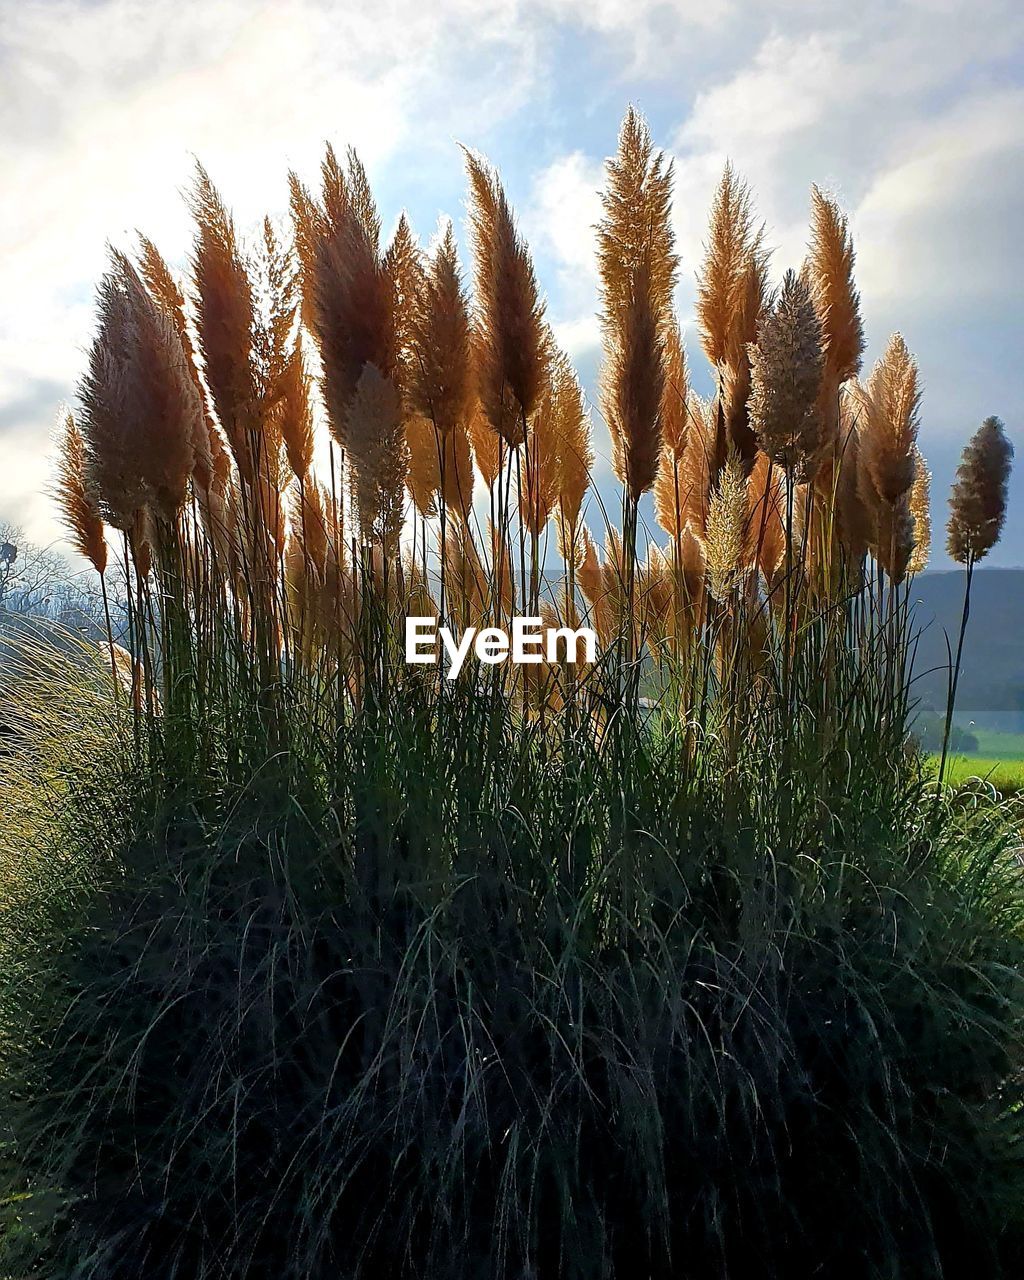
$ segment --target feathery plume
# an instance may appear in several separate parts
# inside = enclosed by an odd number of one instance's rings
[[[762,249],[760,238],[756,238],[751,248],[729,335],[725,358],[720,368],[724,437],[716,448],[716,467],[723,465],[724,451],[730,442],[740,455],[745,467],[749,472],[758,451],[758,440],[750,421],[750,399],[752,380],[750,345],[756,342],[764,313],[767,284],[768,254]]]
[[[477,404],[470,414],[468,425],[468,433],[473,449],[476,464],[487,487],[492,488],[497,481],[500,469],[501,454],[498,434],[494,431],[482,408]]]
[[[685,447],[689,420],[687,403],[689,392],[686,359],[678,323],[674,315],[670,316],[665,328],[664,347],[664,381],[660,411],[663,448],[677,458],[681,457]]]
[[[380,543],[388,555],[397,547],[403,517],[402,493],[408,466],[399,392],[393,381],[381,374],[374,364],[367,363],[360,376],[348,413],[348,439],[354,474],[353,488],[359,511],[364,537]]]
[[[656,518],[663,529],[673,538],[680,537],[686,522],[685,487],[682,475],[683,463],[689,432],[691,408],[685,357],[677,322],[672,317],[666,331],[665,358],[666,374],[661,407],[662,431],[662,447],[654,488]]]
[[[343,172],[329,146],[323,163],[321,204],[315,208],[311,271],[303,273],[311,277],[311,329],[320,351],[325,405],[332,434],[342,447],[348,446],[349,414],[365,366],[373,365],[380,376],[396,383],[401,374],[395,322],[395,285],[379,254],[379,223],[362,167],[354,153],[349,151],[347,173]]]
[[[196,355],[184,310],[184,295],[163,256],[152,241],[141,235],[140,273],[154,301],[170,318],[178,335],[188,370],[202,403],[202,419],[198,424],[192,443],[196,458],[192,476],[201,499],[230,472],[230,464],[223,440],[211,414]]]
[[[787,271],[778,300],[764,318],[757,343],[750,346],[752,392],[750,399],[750,419],[762,449],[774,463],[802,477],[821,443],[820,423],[817,408],[823,362],[820,324],[808,288],[793,271]]]
[[[846,217],[835,202],[824,194],[817,185],[811,185],[811,239],[806,271],[823,332],[825,354],[823,388],[833,397],[840,385],[859,373],[864,346],[863,328],[860,313],[860,299],[854,283],[855,255]]]
[[[437,515],[436,496],[440,488],[440,447],[439,434],[429,420],[416,413],[405,419],[405,434],[408,453],[408,469],[406,477],[406,485],[415,506],[425,518],[431,519]]]
[[[394,318],[398,371],[398,384],[407,398],[412,373],[414,354],[412,343],[413,326],[425,286],[426,276],[422,252],[404,211],[400,217],[393,237],[383,257],[383,268],[391,282],[394,296]]]
[[[885,352],[873,369],[867,385],[853,384],[853,391],[860,410],[860,443],[864,470],[880,500],[892,505],[909,492],[914,480],[914,454],[917,436],[920,394],[917,364],[899,333],[894,333]]]
[[[202,407],[173,323],[152,299],[134,267],[123,253],[112,251],[112,266],[100,283],[98,294],[99,325],[80,393],[82,408],[81,429],[85,451],[87,483],[104,518],[118,529],[132,530],[137,512],[146,506],[171,521],[183,505],[194,464],[194,443],[202,418]]]
[[[605,342],[605,360],[601,377],[602,404],[612,437],[614,470],[635,501],[654,483],[662,434],[661,410],[666,374],[666,341],[671,322],[670,310],[677,269],[670,218],[672,171],[663,154],[655,153],[647,123],[631,106],[620,129],[617,154],[607,162],[607,187],[602,195],[603,215],[598,227],[598,253],[602,300],[601,319]]]
[[[312,466],[314,443],[312,408],[310,400],[311,380],[306,368],[300,337],[296,336],[294,343],[279,373],[274,417],[275,431],[283,443],[290,468],[298,480],[306,480]]]
[[[706,532],[703,541],[708,591],[720,602],[726,602],[739,583],[745,567],[746,535],[749,507],[747,479],[741,459],[735,449],[730,449],[725,465],[710,496]]]
[[[65,526],[69,532],[71,543],[78,552],[90,561],[100,576],[105,572],[107,563],[107,545],[105,540],[103,519],[87,484],[85,446],[70,411],[65,417],[62,433],[58,443],[58,464],[56,494]]]
[[[559,430],[557,396],[553,369],[549,368],[548,381],[532,420],[528,448],[529,452],[519,499],[521,520],[532,536],[536,539],[544,527],[557,500],[559,475],[558,460],[558,434]]]
[[[431,420],[442,434],[465,424],[471,403],[472,388],[470,359],[471,333],[467,303],[460,272],[453,228],[449,221],[424,274],[409,322],[411,348],[408,375],[408,397],[412,410]]]
[[[865,491],[860,443],[859,416],[856,409],[857,400],[850,391],[844,390],[840,397],[840,424],[835,456],[837,471],[834,481],[835,524],[840,546],[850,564],[859,564],[867,553],[873,534],[873,490]]]
[[[909,508],[913,523],[913,550],[908,566],[908,574],[915,574],[924,570],[928,562],[931,544],[930,490],[932,477],[923,454],[915,447],[915,480],[909,495]]]
[[[557,424],[557,496],[560,524],[565,530],[571,544],[579,524],[583,501],[589,487],[594,458],[590,420],[585,408],[582,388],[565,352],[558,352],[555,358],[554,379],[554,396]]]
[[[259,425],[259,393],[253,361],[255,310],[252,288],[230,215],[204,168],[198,164],[194,187],[190,197],[190,207],[198,228],[192,254],[192,271],[197,293],[197,329],[206,378],[218,419],[231,446],[239,470],[247,480],[254,480],[253,439]]]
[[[527,423],[544,389],[543,312],[530,253],[516,226],[498,175],[479,157],[465,149],[470,188],[470,227],[474,245],[476,300],[476,359],[478,392],[483,410],[493,429],[514,447],[524,442]]]
[[[695,392],[691,390],[688,400],[689,429],[679,471],[682,488],[683,519],[702,538],[706,527],[709,498],[716,474],[715,464],[717,433],[716,429],[717,411],[713,403],[705,401]],[[674,504],[674,476],[671,498]]]
[[[999,418],[992,416],[985,420],[964,450],[949,500],[951,512],[947,529],[947,549],[952,559],[959,564],[972,564],[984,558],[999,539],[1005,518],[1009,477],[1014,450],[1005,434],[1003,425]]]
[[[705,352],[711,364],[717,367],[725,363],[733,341],[735,318],[742,309],[743,298],[749,287],[749,271],[759,252],[759,237],[754,228],[750,190],[727,163],[717,190],[711,213],[709,237],[697,283],[696,312]]]
[[[300,313],[303,326],[312,332],[314,319],[315,262],[318,245],[323,231],[322,216],[315,200],[309,191],[294,172],[290,171],[288,177],[290,198],[289,203],[293,229],[295,255],[298,263],[298,283],[300,295]]]

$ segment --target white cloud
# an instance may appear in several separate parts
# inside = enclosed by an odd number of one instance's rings
[[[553,305],[549,301],[549,317],[557,340],[576,361],[593,354],[600,344],[596,227],[601,215],[600,191],[603,183],[603,165],[578,151],[556,158],[536,175],[530,200],[522,216],[523,229],[540,266],[550,268],[545,274],[556,287]]]

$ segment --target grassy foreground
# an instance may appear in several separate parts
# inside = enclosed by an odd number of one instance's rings
[[[62,782],[6,867],[0,1008],[7,1273],[58,1277],[617,1276],[1011,1275],[1024,1234],[1020,1146],[1024,906],[1012,810],[935,801],[930,781],[865,718],[825,753],[810,710],[790,729],[764,712],[741,749],[711,732],[698,753],[670,721],[622,717],[614,743],[546,732],[516,714],[500,684],[432,691],[409,681],[323,736],[309,730],[307,692],[297,688],[289,752],[275,759],[253,747],[253,732],[222,730],[218,764],[196,771],[167,743],[134,765],[130,718],[105,701],[96,664],[74,701],[89,713],[75,739],[51,739]]]

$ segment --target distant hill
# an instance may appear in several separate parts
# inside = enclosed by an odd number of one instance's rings
[[[980,727],[1024,734],[1024,569],[980,569],[974,575],[971,597],[971,610],[957,700],[957,720],[962,723],[972,719]],[[948,666],[945,634],[955,649],[963,601],[964,572],[942,572],[920,574],[913,586],[914,625],[920,634],[915,665],[915,692],[922,702],[938,710],[945,709]]]

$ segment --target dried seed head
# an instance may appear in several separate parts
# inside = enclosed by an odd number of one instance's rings
[[[473,388],[471,374],[471,334],[467,303],[462,284],[453,229],[449,222],[425,273],[409,318],[410,353],[407,374],[407,396],[412,410],[431,420],[442,434],[464,426],[469,413]]]
[[[679,459],[684,451],[688,427],[687,399],[689,392],[685,353],[677,321],[673,315],[666,324],[664,350],[664,382],[661,406],[661,416],[663,451]]]
[[[404,513],[403,490],[408,464],[400,396],[396,385],[372,364],[366,364],[359,379],[349,410],[348,446],[353,468],[353,487],[364,537],[380,544],[388,556],[397,548]]]
[[[743,298],[749,286],[748,272],[759,251],[759,237],[755,229],[749,188],[737,176],[731,165],[727,163],[712,207],[709,236],[698,280],[696,311],[705,352],[710,362],[717,367],[724,364],[732,346],[737,317],[743,309]]]
[[[64,524],[69,531],[71,543],[78,552],[90,561],[98,573],[104,574],[107,563],[107,547],[102,516],[86,482],[86,457],[84,443],[71,414],[67,412],[58,446],[58,464],[56,494]]]
[[[917,364],[900,334],[896,333],[892,337],[884,354],[874,367],[867,385],[853,384],[853,392],[859,406],[859,431],[863,466],[880,500],[892,505],[909,492],[914,480],[914,453],[917,435],[920,392]]]
[[[470,187],[470,222],[475,254],[476,315],[475,356],[479,398],[490,424],[512,447],[524,442],[527,422],[537,405],[544,386],[543,312],[529,250],[517,231],[513,216],[497,174],[478,156],[465,151]]]
[[[750,344],[756,341],[764,311],[767,282],[767,253],[763,250],[759,234],[751,247],[730,329],[726,353],[721,369],[724,437],[716,448],[717,467],[721,467],[728,442],[735,447],[749,472],[758,449],[757,437],[750,423],[751,364],[749,350]]]
[[[688,396],[689,426],[687,441],[682,460],[681,473],[683,484],[682,498],[685,521],[701,539],[705,533],[710,493],[718,470],[716,458],[718,410],[715,404],[704,400],[694,391]]]
[[[440,443],[439,434],[429,420],[415,413],[406,419],[405,431],[409,462],[406,484],[415,506],[425,518],[434,518],[437,513],[436,496],[440,488]]]
[[[89,368],[81,386],[82,426],[87,482],[104,517],[116,527],[131,531],[137,512],[145,506],[172,521],[184,503],[194,463],[194,441],[202,423],[202,406],[174,325],[149,294],[136,270],[123,254],[114,251],[111,268],[99,285],[99,328],[90,353]]]
[[[253,359],[255,314],[253,293],[231,217],[204,169],[198,165],[190,206],[198,228],[192,256],[192,271],[196,289],[198,338],[207,382],[216,413],[233,451],[241,474],[247,479],[254,479],[252,452],[253,434],[259,427],[259,395]]]
[[[788,271],[777,301],[763,321],[758,342],[750,347],[752,371],[751,419],[763,450],[772,460],[785,469],[802,475],[821,442],[817,402],[821,382],[822,360],[820,324],[806,284],[793,272]]]
[[[278,397],[274,407],[274,432],[283,442],[289,465],[297,478],[304,481],[312,466],[314,443],[312,409],[310,400],[311,380],[307,372],[300,339],[297,337],[280,372],[277,388]]]
[[[322,166],[322,200],[310,209],[310,264],[302,273],[309,297],[310,327],[320,352],[325,406],[332,434],[341,446],[348,447],[349,414],[364,367],[373,364],[379,375],[396,386],[401,374],[395,316],[395,284],[379,253],[379,221],[364,171],[354,151],[349,151],[344,172],[329,147]]]
[[[560,520],[570,532],[578,526],[584,497],[589,486],[594,459],[590,420],[585,408],[582,389],[568,358],[562,351],[555,355],[553,378],[557,442],[557,495]]]
[[[740,584],[746,569],[746,534],[749,509],[748,484],[741,459],[736,451],[731,449],[725,465],[710,496],[706,533],[703,541],[708,589],[717,600],[725,603]]]
[[[835,524],[840,545],[849,564],[859,564],[867,553],[873,534],[874,490],[869,486],[865,496],[856,400],[844,391],[840,401],[840,420],[839,437],[836,447],[836,464],[838,472],[835,478]]]
[[[811,189],[811,240],[806,271],[822,327],[825,350],[824,380],[831,393],[837,392],[840,385],[859,373],[864,346],[859,295],[855,287],[853,275],[855,256],[847,219],[836,203],[814,185]]]
[[[915,574],[924,570],[928,562],[931,544],[930,490],[932,477],[923,454],[915,446],[915,480],[909,495],[909,508],[913,523],[913,535],[914,547],[908,566],[908,573]]]
[[[662,153],[655,154],[647,124],[631,106],[621,128],[617,155],[607,162],[608,183],[602,198],[603,216],[597,230],[605,357],[601,380],[602,404],[612,437],[614,470],[635,501],[654,484],[662,435],[661,409],[666,375],[666,347],[677,268],[671,224],[672,169]]]
[[[1014,449],[1005,435],[1002,422],[995,416],[986,419],[965,448],[949,500],[951,512],[948,525],[947,548],[952,559],[959,564],[970,564],[984,558],[999,539],[1005,518],[1008,484]]]
[[[550,335],[547,345],[548,373],[546,385],[531,423],[527,459],[523,474],[520,495],[520,515],[524,526],[536,539],[544,527],[558,498],[559,475],[558,454],[560,424],[555,367],[556,348]]]
[[[683,455],[665,448],[661,453],[654,488],[655,514],[660,527],[673,538],[680,536],[686,524],[686,508],[684,500],[685,482],[683,475]]]
[[[498,479],[501,463],[501,437],[495,432],[482,408],[477,404],[469,416],[468,433],[473,449],[476,464],[487,487],[491,489]]]

